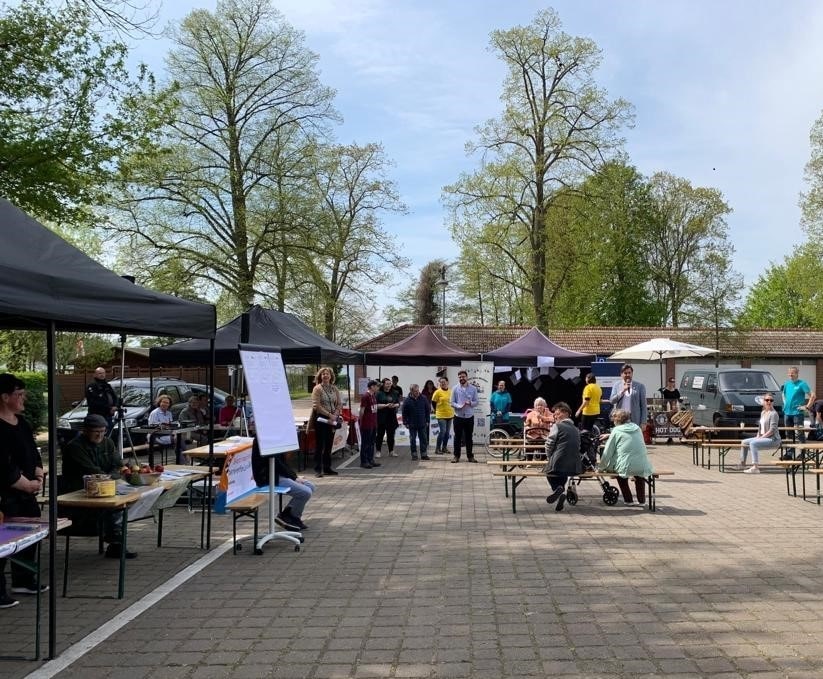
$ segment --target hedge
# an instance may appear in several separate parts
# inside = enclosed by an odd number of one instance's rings
[[[26,396],[25,409],[23,416],[28,422],[35,434],[47,424],[47,377],[45,373],[37,372],[19,372],[14,374],[21,379],[25,384],[26,390]]]

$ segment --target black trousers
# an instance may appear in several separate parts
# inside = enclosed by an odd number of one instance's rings
[[[592,431],[592,429],[596,423],[600,415],[588,415],[582,414],[580,424],[582,430]]]
[[[465,444],[467,459],[473,459],[473,443],[474,417],[465,418],[456,416],[453,418],[454,438],[453,442],[454,448],[454,457],[458,460],[461,456],[461,446]]]
[[[327,471],[331,469],[331,455],[334,436],[334,430],[331,426],[317,421],[315,429],[316,442],[315,455],[315,472]]]
[[[397,426],[396,419],[394,424],[388,423],[378,421],[376,437],[376,451],[380,452],[382,447],[384,436],[385,435],[387,446],[390,453],[394,450],[395,444],[395,434]]]

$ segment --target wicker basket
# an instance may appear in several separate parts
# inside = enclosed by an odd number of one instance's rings
[[[94,475],[85,475],[83,478],[86,495],[89,497],[113,497],[116,493],[116,482],[107,475],[96,474]]]

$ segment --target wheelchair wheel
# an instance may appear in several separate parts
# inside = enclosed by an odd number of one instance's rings
[[[603,502],[608,506],[613,506],[617,504],[620,495],[619,491],[616,487],[610,486],[604,490],[603,498]]]
[[[576,490],[570,487],[566,492],[566,502],[571,505],[576,505],[578,501],[578,496]]]
[[[508,440],[511,436],[505,429],[499,428],[494,428],[489,432],[488,439],[488,443],[486,449],[488,455],[494,458],[503,458],[505,450],[498,448],[492,448],[491,445],[503,440]]]

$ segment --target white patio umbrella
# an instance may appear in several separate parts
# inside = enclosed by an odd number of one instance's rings
[[[616,360],[634,360],[651,361],[658,360],[660,364],[660,372],[661,390],[663,386],[663,358],[670,358],[697,357],[718,353],[718,350],[690,344],[665,338],[655,338],[650,340],[628,347],[612,354],[609,358]]]

